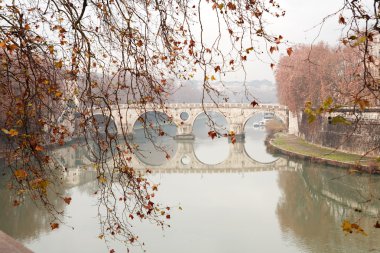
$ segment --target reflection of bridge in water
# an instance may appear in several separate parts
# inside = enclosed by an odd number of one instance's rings
[[[165,163],[161,165],[146,165],[134,156],[130,164],[136,171],[144,171],[149,168],[153,173],[194,174],[231,173],[244,174],[267,171],[292,172],[296,172],[302,180],[303,190],[309,192],[314,200],[318,202],[323,199],[328,205],[334,217],[344,217],[350,210],[359,209],[365,213],[374,216],[380,215],[379,202],[376,198],[369,202],[362,196],[368,196],[369,193],[378,198],[380,193],[378,189],[380,179],[376,177],[372,183],[369,177],[360,176],[362,177],[349,176],[341,177],[344,172],[336,169],[328,168],[318,165],[307,165],[281,157],[270,163],[261,163],[254,160],[246,153],[243,143],[230,144],[230,149],[229,156],[223,162],[214,165],[206,164],[199,160],[196,156],[194,150],[194,142],[188,141],[177,142],[177,151],[173,157]],[[89,156],[89,152],[84,146],[70,147],[57,148],[54,152],[55,156],[67,170],[65,176],[65,180],[68,186],[74,186],[83,184],[90,181],[96,180],[96,170]],[[340,178],[339,181],[331,180],[333,178]]]
[[[244,143],[238,142],[234,144],[230,143],[229,146],[229,155],[225,160],[217,164],[207,164],[198,159],[195,153],[194,141],[182,141],[177,143],[177,150],[173,157],[165,163],[161,165],[148,165],[137,159],[132,159],[131,163],[131,167],[138,170],[148,168],[153,170],[153,171],[177,173],[199,173],[203,172],[214,173],[231,173],[246,172],[259,171],[282,170],[295,170],[290,168],[286,159],[282,158],[278,158],[274,161],[269,163],[261,163],[252,159],[247,153],[244,147]]]
[[[240,173],[260,171],[271,171],[275,170],[280,171],[297,170],[296,163],[288,162],[288,160],[284,158],[278,158],[274,161],[269,163],[261,163],[256,161],[249,157],[244,148],[244,143],[229,144],[230,148],[229,156],[224,161],[214,165],[204,163],[198,159],[194,151],[194,142],[190,141],[177,142],[177,152],[168,161],[161,165],[148,165],[139,160],[137,156],[133,155],[129,166],[139,171],[149,169],[154,173]],[[76,145],[57,149],[54,151],[54,155],[61,165],[66,168],[70,173],[75,171],[79,174],[81,171],[94,170],[93,162],[92,161],[89,150],[83,146],[74,146]]]

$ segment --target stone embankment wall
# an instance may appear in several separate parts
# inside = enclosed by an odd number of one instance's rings
[[[368,155],[380,156],[380,119],[375,119],[374,117],[360,120],[359,123],[353,123],[350,125],[340,123],[335,125],[329,123],[328,116],[319,117],[312,123],[308,123],[306,114],[302,113],[298,119],[299,125],[299,131],[298,135],[307,141],[317,145],[334,148],[336,148],[341,151],[359,154],[364,154],[368,152]]]

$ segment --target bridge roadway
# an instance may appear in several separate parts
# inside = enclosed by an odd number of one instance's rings
[[[108,108],[94,108],[94,115],[110,115],[116,125],[117,130],[119,134],[123,133],[130,134],[133,132],[133,126],[140,116],[147,112],[153,111],[165,113],[178,128],[177,135],[180,136],[192,135],[192,127],[197,117],[202,113],[211,111],[220,113],[226,118],[228,125],[230,131],[234,131],[237,135],[244,134],[244,127],[247,121],[255,114],[268,112],[273,113],[275,117],[279,119],[289,128],[289,112],[287,107],[285,106],[274,104],[261,104],[254,107],[248,103],[222,103],[218,104],[212,103],[172,103],[166,104],[164,108],[154,104],[139,105],[137,104],[123,104],[111,106],[111,113]]]

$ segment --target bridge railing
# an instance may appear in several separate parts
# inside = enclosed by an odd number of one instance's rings
[[[260,104],[254,107],[248,103],[222,103],[218,104],[212,103],[168,103],[165,105],[165,109],[179,109],[204,108],[208,109],[209,108],[230,108],[253,109],[257,109],[255,110],[266,109],[288,110],[287,106],[276,104]],[[161,110],[158,106],[154,104],[144,104],[146,105],[138,104],[121,104],[117,105],[111,105],[111,110],[124,109],[122,110],[129,109],[137,109],[141,108],[150,109],[154,109]],[[94,109],[102,109],[101,107]]]

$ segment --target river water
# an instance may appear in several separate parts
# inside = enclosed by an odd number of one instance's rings
[[[232,144],[225,138],[216,138],[212,140],[207,137],[207,126],[201,119],[194,124],[194,134],[198,137],[193,141],[175,141],[169,136],[156,139],[169,150],[171,159],[179,159],[180,163],[165,159],[165,155],[152,148],[151,142],[144,139],[141,130],[136,130],[136,142],[141,148],[140,160],[153,170],[150,179],[159,185],[158,200],[172,207],[172,215],[168,223],[171,227],[164,230],[152,224],[135,220],[133,229],[139,236],[145,246],[130,246],[130,252],[180,253],[281,252],[380,252],[380,229],[374,227],[375,222],[380,219],[380,177],[366,175],[350,174],[342,169],[313,164],[274,155],[268,153],[264,143],[266,134],[263,129],[251,127],[253,123],[247,122],[245,142]],[[59,158],[69,169],[66,179],[65,195],[73,197],[70,205],[64,205],[63,201],[57,200],[57,207],[65,209],[64,225],[52,231],[49,224],[51,219],[44,210],[29,202],[16,208],[12,206],[8,191],[4,188],[0,188],[0,229],[18,240],[35,252],[72,252],[89,253],[108,252],[111,248],[118,252],[127,252],[126,247],[117,242],[109,242],[109,247],[99,238],[98,209],[96,191],[97,185],[96,176],[93,171],[76,171],[75,166],[87,159],[85,153],[78,150],[79,144],[62,147],[56,154],[66,154]],[[360,225],[368,235],[355,233],[346,235],[342,230],[341,225],[345,219]],[[176,132],[170,126],[166,130],[170,135]]]

